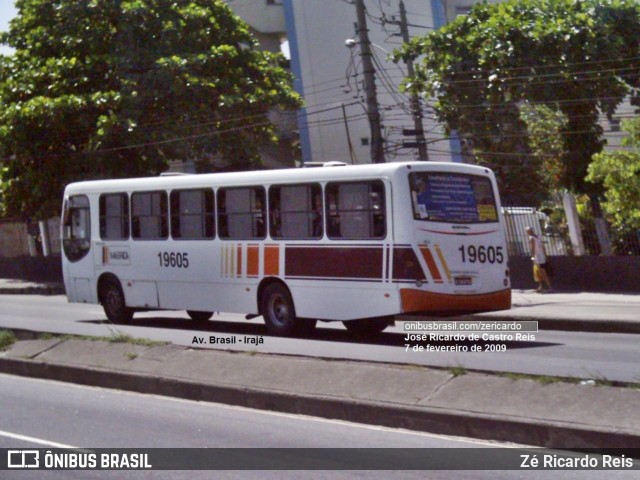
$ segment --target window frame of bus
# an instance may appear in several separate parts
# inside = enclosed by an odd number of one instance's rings
[[[131,228],[129,195],[125,192],[119,192],[117,193],[111,193],[101,194],[99,198],[99,231],[101,240],[108,241],[113,241],[128,240],[131,235]],[[121,205],[120,213],[125,215],[107,215],[106,208],[107,197],[112,197],[120,197],[124,199],[124,205]],[[110,218],[116,218],[120,219],[120,225],[125,234],[119,237],[115,237],[107,236],[107,230],[108,224],[106,220]]]
[[[217,227],[218,237],[223,240],[263,240],[267,238],[268,225],[267,214],[267,193],[264,186],[248,185],[246,186],[220,187],[216,193],[216,205]],[[254,202],[258,199],[257,196],[249,196],[250,206],[250,210],[245,212],[234,212],[230,213],[226,211],[227,200],[226,197],[226,192],[233,191],[240,191],[242,190],[252,190],[256,192],[262,192],[261,208],[258,212],[253,210]],[[236,215],[251,216],[252,233],[257,225],[261,217],[262,220],[262,230],[261,235],[243,236],[232,236],[229,232],[229,224],[228,220],[230,215]],[[225,196],[224,201],[220,200],[223,193]],[[220,211],[222,207],[226,208],[224,212]]]
[[[412,213],[414,220],[419,221],[439,223],[460,224],[485,224],[498,223],[499,219],[496,195],[490,178],[486,176],[473,173],[455,172],[429,171],[419,171],[417,172],[411,172],[408,176],[411,203],[412,205]],[[423,218],[420,216],[417,198],[417,189],[414,189],[414,185],[417,185],[417,180],[412,180],[418,176],[441,175],[443,174],[453,176],[466,177],[479,179],[487,183],[491,194],[491,204],[495,210],[496,218],[493,220],[479,220],[475,221],[453,220],[450,218],[445,219]],[[476,202],[476,210],[478,205],[474,189],[474,199]]]
[[[216,234],[216,208],[215,193],[213,189],[209,188],[189,188],[185,189],[176,189],[171,191],[169,197],[170,225],[171,237],[175,240],[210,240],[215,238]],[[175,223],[183,217],[200,217],[200,230],[204,226],[205,235],[201,236],[183,236],[179,231],[180,235],[176,235],[176,231],[181,230],[181,222],[177,224]],[[182,213],[180,210],[180,195],[183,193],[192,193],[200,191],[203,195],[200,200],[202,209],[197,213]],[[206,208],[209,201],[211,210],[207,212]],[[206,199],[208,193],[211,197]],[[176,207],[177,202],[177,211],[174,211]]]
[[[317,182],[308,182],[304,183],[284,184],[275,184],[270,186],[268,192],[269,206],[269,234],[271,238],[279,240],[318,240],[324,238],[324,205],[322,204],[324,200],[322,185]],[[282,234],[276,234],[276,228],[274,204],[274,199],[275,191],[290,188],[303,188],[307,188],[312,203],[304,210],[290,210],[284,211],[282,208],[282,197],[279,198],[279,208],[278,212],[280,216],[278,226],[281,230],[283,222],[284,215],[303,215],[307,217],[306,227],[311,227],[312,234],[308,236],[286,236]],[[319,234],[314,234],[316,228],[313,223],[316,219],[310,217],[315,214],[320,214],[320,230]],[[319,196],[321,204],[319,213],[313,204],[317,196]]]
[[[332,181],[327,183],[324,187],[325,217],[326,219],[326,233],[328,238],[332,240],[346,240],[351,241],[374,240],[378,241],[383,240],[387,237],[388,229],[388,221],[386,196],[386,187],[385,182],[380,179],[367,179],[369,180]],[[356,185],[360,184],[369,184],[368,199],[368,209],[356,210],[358,212],[367,212],[369,215],[369,226],[375,229],[375,221],[373,217],[375,211],[371,203],[372,198],[371,193],[380,193],[379,204],[379,213],[382,217],[383,232],[379,235],[350,237],[342,236],[335,236],[332,232],[333,228],[332,223],[335,217],[340,217],[340,212],[346,212],[349,210],[341,210],[334,204],[330,201],[329,196],[333,194],[331,188],[346,185]],[[380,192],[372,192],[372,186],[377,184],[380,188]],[[332,213],[333,210],[338,213]]]
[[[62,241],[64,253],[66,257],[70,262],[75,263],[87,256],[91,248],[91,210],[90,201],[87,195],[81,194],[71,196],[65,200],[63,209],[62,230]],[[74,214],[76,211],[80,212],[80,219],[84,224],[84,231],[85,235],[81,237],[74,237],[74,227],[73,220],[76,218]],[[87,205],[74,205],[81,202]]]
[[[168,209],[168,196],[166,191],[162,190],[153,190],[151,191],[137,191],[132,193],[130,198],[131,224],[130,234],[132,239],[138,241],[143,241],[166,240],[169,238]],[[134,214],[134,204],[137,196],[148,195],[153,195],[155,194],[159,194],[161,199],[160,204],[160,215],[138,215]],[[141,236],[139,220],[136,225],[136,220],[143,217],[160,218],[160,224],[161,236],[155,237],[145,237]],[[153,204],[151,204],[151,211],[153,211]],[[138,233],[136,236],[136,227],[138,229]]]

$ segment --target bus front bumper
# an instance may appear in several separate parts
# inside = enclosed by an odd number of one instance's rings
[[[423,291],[415,289],[400,289],[402,308],[403,313],[428,312],[473,313],[502,310],[507,310],[511,308],[511,289],[506,289],[495,292],[484,294],[442,294]]]

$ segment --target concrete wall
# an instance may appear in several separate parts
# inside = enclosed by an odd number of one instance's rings
[[[10,222],[12,223],[0,223],[0,257],[11,257],[28,256],[30,252],[28,242],[28,232],[26,223]]]
[[[551,279],[554,290],[561,291],[581,291],[611,293],[635,293],[640,294],[640,257],[618,256],[554,256],[548,257],[555,275]],[[520,289],[534,289],[536,285],[533,280],[532,263],[528,257],[514,257],[509,260],[513,288]]]
[[[39,257],[22,256],[10,258],[0,257],[0,278],[37,282],[62,282],[61,256]]]

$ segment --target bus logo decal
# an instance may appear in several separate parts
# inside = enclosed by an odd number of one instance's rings
[[[130,260],[129,247],[119,247],[111,248],[103,245],[102,250],[102,265],[130,265]]]

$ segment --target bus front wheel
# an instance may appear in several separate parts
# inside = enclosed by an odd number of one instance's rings
[[[288,289],[284,286],[278,283],[272,283],[265,288],[261,298],[261,310],[268,332],[275,335],[285,336],[293,333],[296,326],[296,318],[294,304]]]
[[[354,334],[362,336],[379,334],[389,326],[393,321],[393,317],[380,317],[376,318],[346,321],[342,322],[348,331]]]
[[[126,306],[125,298],[120,285],[117,281],[109,280],[101,287],[101,302],[105,313],[108,319],[114,323],[129,323],[133,317],[133,309]]]

